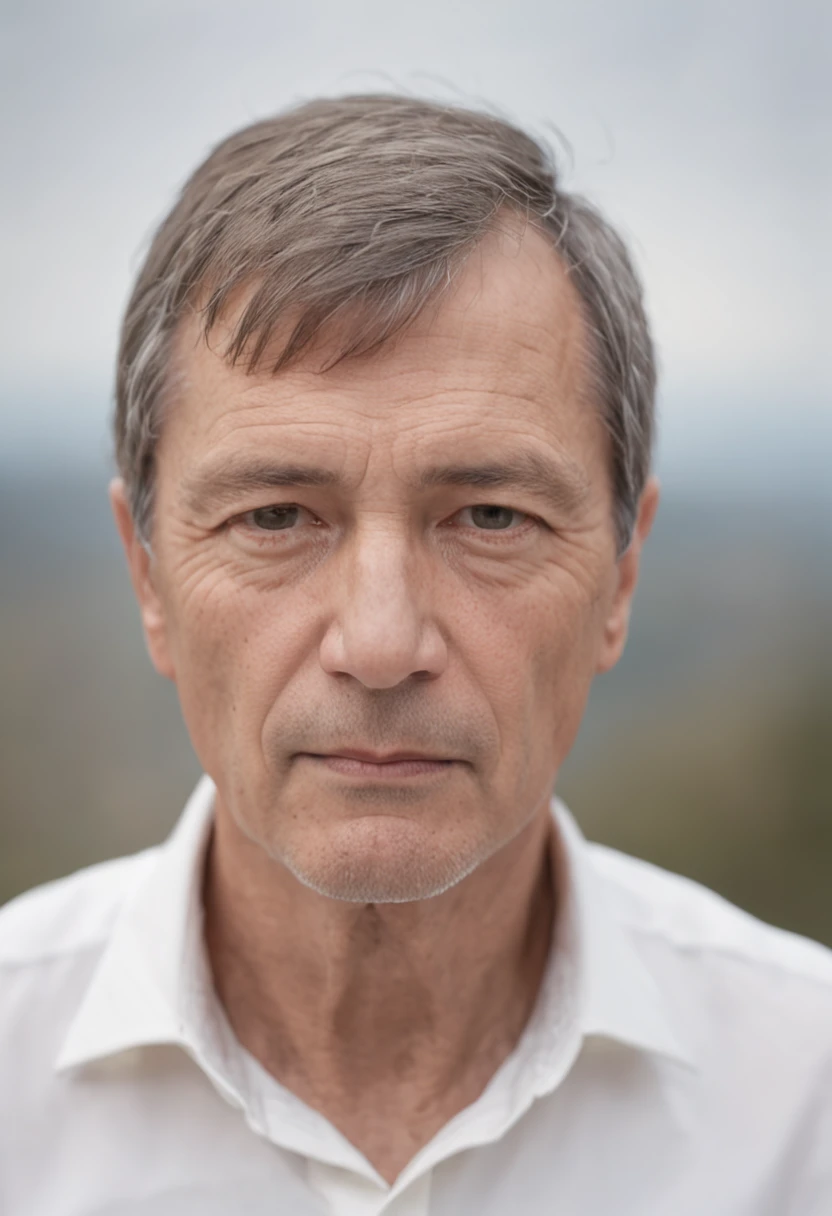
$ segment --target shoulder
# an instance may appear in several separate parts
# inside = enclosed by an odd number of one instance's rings
[[[732,1168],[753,1145],[753,1170],[765,1177],[768,1191],[796,1199],[795,1211],[821,1211],[807,1200],[812,1187],[827,1197],[832,1144],[832,952],[817,942],[768,925],[698,883],[604,847],[589,846],[590,869],[601,879],[596,897],[604,902],[649,974],[658,1003],[691,1067],[674,1073],[674,1101],[688,1094],[704,1161],[719,1160],[728,1149]]]
[[[590,845],[590,855],[595,872],[601,876],[617,916],[635,936],[657,941],[678,955],[765,972],[787,983],[790,979],[816,986],[832,995],[832,951],[817,942],[767,924],[697,882],[601,845]]]
[[[152,861],[153,851],[145,853],[96,865],[28,891],[0,908],[0,1209],[8,1187],[22,1174],[27,1186],[30,1181],[26,1161],[48,1156],[56,1134],[64,1134],[68,1117],[66,1086],[55,1072],[55,1061],[124,905]]]
[[[97,864],[26,892],[0,908],[0,971],[5,972],[41,968],[103,947],[124,903],[152,864],[156,848],[133,855]]]
[[[756,1092],[761,1061],[765,1060],[770,1093],[816,1094],[820,1075],[832,1075],[832,951],[817,942],[764,923],[698,883],[601,846],[590,847],[594,872],[602,877],[602,895],[650,973],[673,1022],[701,1062],[710,1065],[746,1093]]]
[[[820,943],[762,922],[700,884],[602,846],[591,845],[590,864],[601,881],[601,896],[649,972],[680,1041],[688,1047],[726,1105],[762,1100],[760,1067],[762,1061],[769,1099],[775,1096],[782,1109],[803,1110],[832,1079],[832,952]]]
[[[96,865],[31,890],[0,908],[0,1141],[4,1133],[4,1120],[15,1115],[1,1095],[15,1093],[18,1113],[25,1098],[30,1104],[48,1092],[52,1067],[66,1033],[113,932],[121,911],[152,862],[154,849],[141,854]]]

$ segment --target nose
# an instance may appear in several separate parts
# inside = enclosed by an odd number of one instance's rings
[[[369,689],[391,689],[412,677],[425,679],[438,677],[447,665],[447,644],[430,609],[430,582],[422,563],[418,562],[406,537],[379,530],[374,534],[357,537],[339,565],[333,617],[320,645],[320,665],[330,674],[349,675]]]

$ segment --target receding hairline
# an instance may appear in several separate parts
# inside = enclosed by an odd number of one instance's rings
[[[301,297],[288,311],[261,330],[243,335],[240,331],[248,305],[263,279],[255,273],[247,280],[236,285],[220,309],[210,306],[217,287],[209,281],[196,286],[192,300],[186,305],[171,338],[170,365],[173,375],[184,353],[185,335],[190,331],[196,343],[202,340],[230,366],[240,366],[248,373],[280,373],[309,356],[325,355],[317,370],[325,372],[344,360],[376,354],[438,311],[453,296],[471,262],[497,243],[513,243],[518,254],[527,237],[537,238],[550,261],[551,268],[568,293],[570,304],[581,324],[584,340],[588,343],[587,320],[581,297],[570,278],[569,268],[547,229],[510,203],[503,205],[477,239],[460,248],[448,262],[447,272],[398,327],[356,347],[355,338],[364,332],[367,307],[362,300],[347,301],[334,315],[327,317],[305,345],[287,350],[297,323],[303,318],[305,303]]]
[[[209,319],[204,308],[211,289],[207,285],[184,312],[172,336],[166,381],[163,393],[163,409],[170,408],[187,382],[187,353],[203,343],[229,367],[238,367],[252,377],[274,377],[285,371],[301,371],[322,375],[342,362],[370,360],[388,350],[393,350],[399,340],[435,318],[448,303],[452,304],[474,259],[498,246],[501,254],[511,257],[511,247],[518,256],[528,238],[536,239],[559,290],[563,292],[564,310],[561,319],[573,345],[580,366],[578,398],[581,405],[597,409],[600,405],[599,390],[594,373],[591,336],[583,301],[570,276],[568,266],[546,229],[511,206],[504,206],[491,227],[457,257],[447,277],[403,324],[379,341],[354,350],[351,335],[362,332],[364,320],[360,305],[345,309],[337,317],[329,318],[308,344],[286,356],[286,346],[302,308],[302,304],[277,320],[268,333],[268,341],[259,341],[255,358],[247,358],[246,348],[235,343],[239,320],[257,286],[257,278],[239,285],[225,309]],[[463,306],[465,312],[480,297],[483,279]],[[551,328],[553,336],[557,333],[557,321],[553,313]],[[538,270],[544,265],[538,258],[533,265]]]
[[[279,357],[286,366],[326,328],[350,315],[340,358],[373,351],[417,315],[444,287],[506,205],[539,226],[567,266],[586,311],[601,414],[611,437],[616,527],[620,549],[626,547],[650,461],[656,367],[638,279],[621,238],[588,201],[562,188],[553,148],[492,111],[393,95],[369,94],[309,101],[232,133],[197,167],[155,235],[128,302],[121,334],[116,391],[116,452],[139,533],[149,538],[154,496],[154,452],[171,377],[172,339],[199,286],[215,283],[203,317],[208,331],[238,286],[262,271],[264,289],[251,300],[231,358],[245,354],[256,364],[269,343],[274,322],[299,306],[300,319]]]
[[[496,455],[483,453],[480,458],[433,462],[414,474],[410,488],[415,492],[444,487],[522,491],[541,501],[561,517],[577,519],[591,495],[591,481],[581,464],[562,451],[546,456],[509,441]],[[349,490],[338,473],[315,462],[276,459],[242,451],[207,457],[189,472],[179,489],[184,507],[196,517],[208,517],[254,493],[275,489],[325,487],[339,493]],[[457,277],[427,303],[402,329],[388,339],[382,348],[392,348],[431,311],[438,313],[464,284],[459,280],[478,251],[511,257],[531,233],[539,239],[541,253],[546,257],[545,272],[552,275],[553,289],[563,300],[561,320],[565,337],[579,364],[575,398],[578,407],[596,408],[590,368],[585,357],[586,327],[580,297],[569,280],[568,269],[545,232],[519,216],[508,216],[508,224],[487,233],[460,264]],[[324,328],[318,338],[323,358],[315,362],[316,343],[298,353],[286,364],[275,368],[267,347],[260,365],[251,366],[242,361],[241,371],[261,382],[296,370],[315,376],[336,367],[341,358],[332,355],[333,335],[331,327]],[[187,384],[187,330],[182,331],[172,363],[178,385]],[[473,284],[469,284],[460,300],[464,314],[480,296],[489,271],[481,267]],[[190,343],[211,345],[211,333],[206,333],[197,308],[191,312]],[[247,291],[244,286],[228,317],[218,316],[215,328],[220,329],[229,322],[232,333],[234,317],[244,308]],[[220,350],[214,352],[227,368],[237,365]],[[360,357],[371,362],[381,352],[369,350]],[[293,323],[291,316],[283,322],[284,335]],[[502,243],[504,236],[517,243],[507,249]],[[544,266],[540,258],[533,259],[532,270]],[[551,329],[554,334],[558,328],[553,308]],[[607,442],[606,432],[599,427],[601,440]],[[345,315],[345,322],[361,323]]]

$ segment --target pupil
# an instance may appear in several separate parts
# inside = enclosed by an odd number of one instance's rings
[[[253,517],[255,524],[262,529],[271,530],[281,530],[289,528],[296,522],[298,514],[298,508],[294,506],[273,506],[254,510]]]
[[[485,529],[496,530],[503,530],[511,526],[514,513],[512,509],[494,505],[472,507],[472,519],[477,526]]]

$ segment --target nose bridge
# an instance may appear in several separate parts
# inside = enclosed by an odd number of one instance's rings
[[[417,562],[414,544],[404,527],[392,523],[369,525],[356,532],[350,564],[351,568],[348,578],[349,598],[356,609],[369,611],[380,619],[387,615],[396,620],[403,609],[405,618],[418,616],[416,581],[414,577]]]
[[[439,674],[444,661],[444,646],[430,604],[430,580],[413,539],[403,522],[390,519],[369,522],[360,527],[345,547],[339,565],[335,615],[322,647],[322,663],[327,670],[350,674],[371,688],[391,687],[417,673]]]

